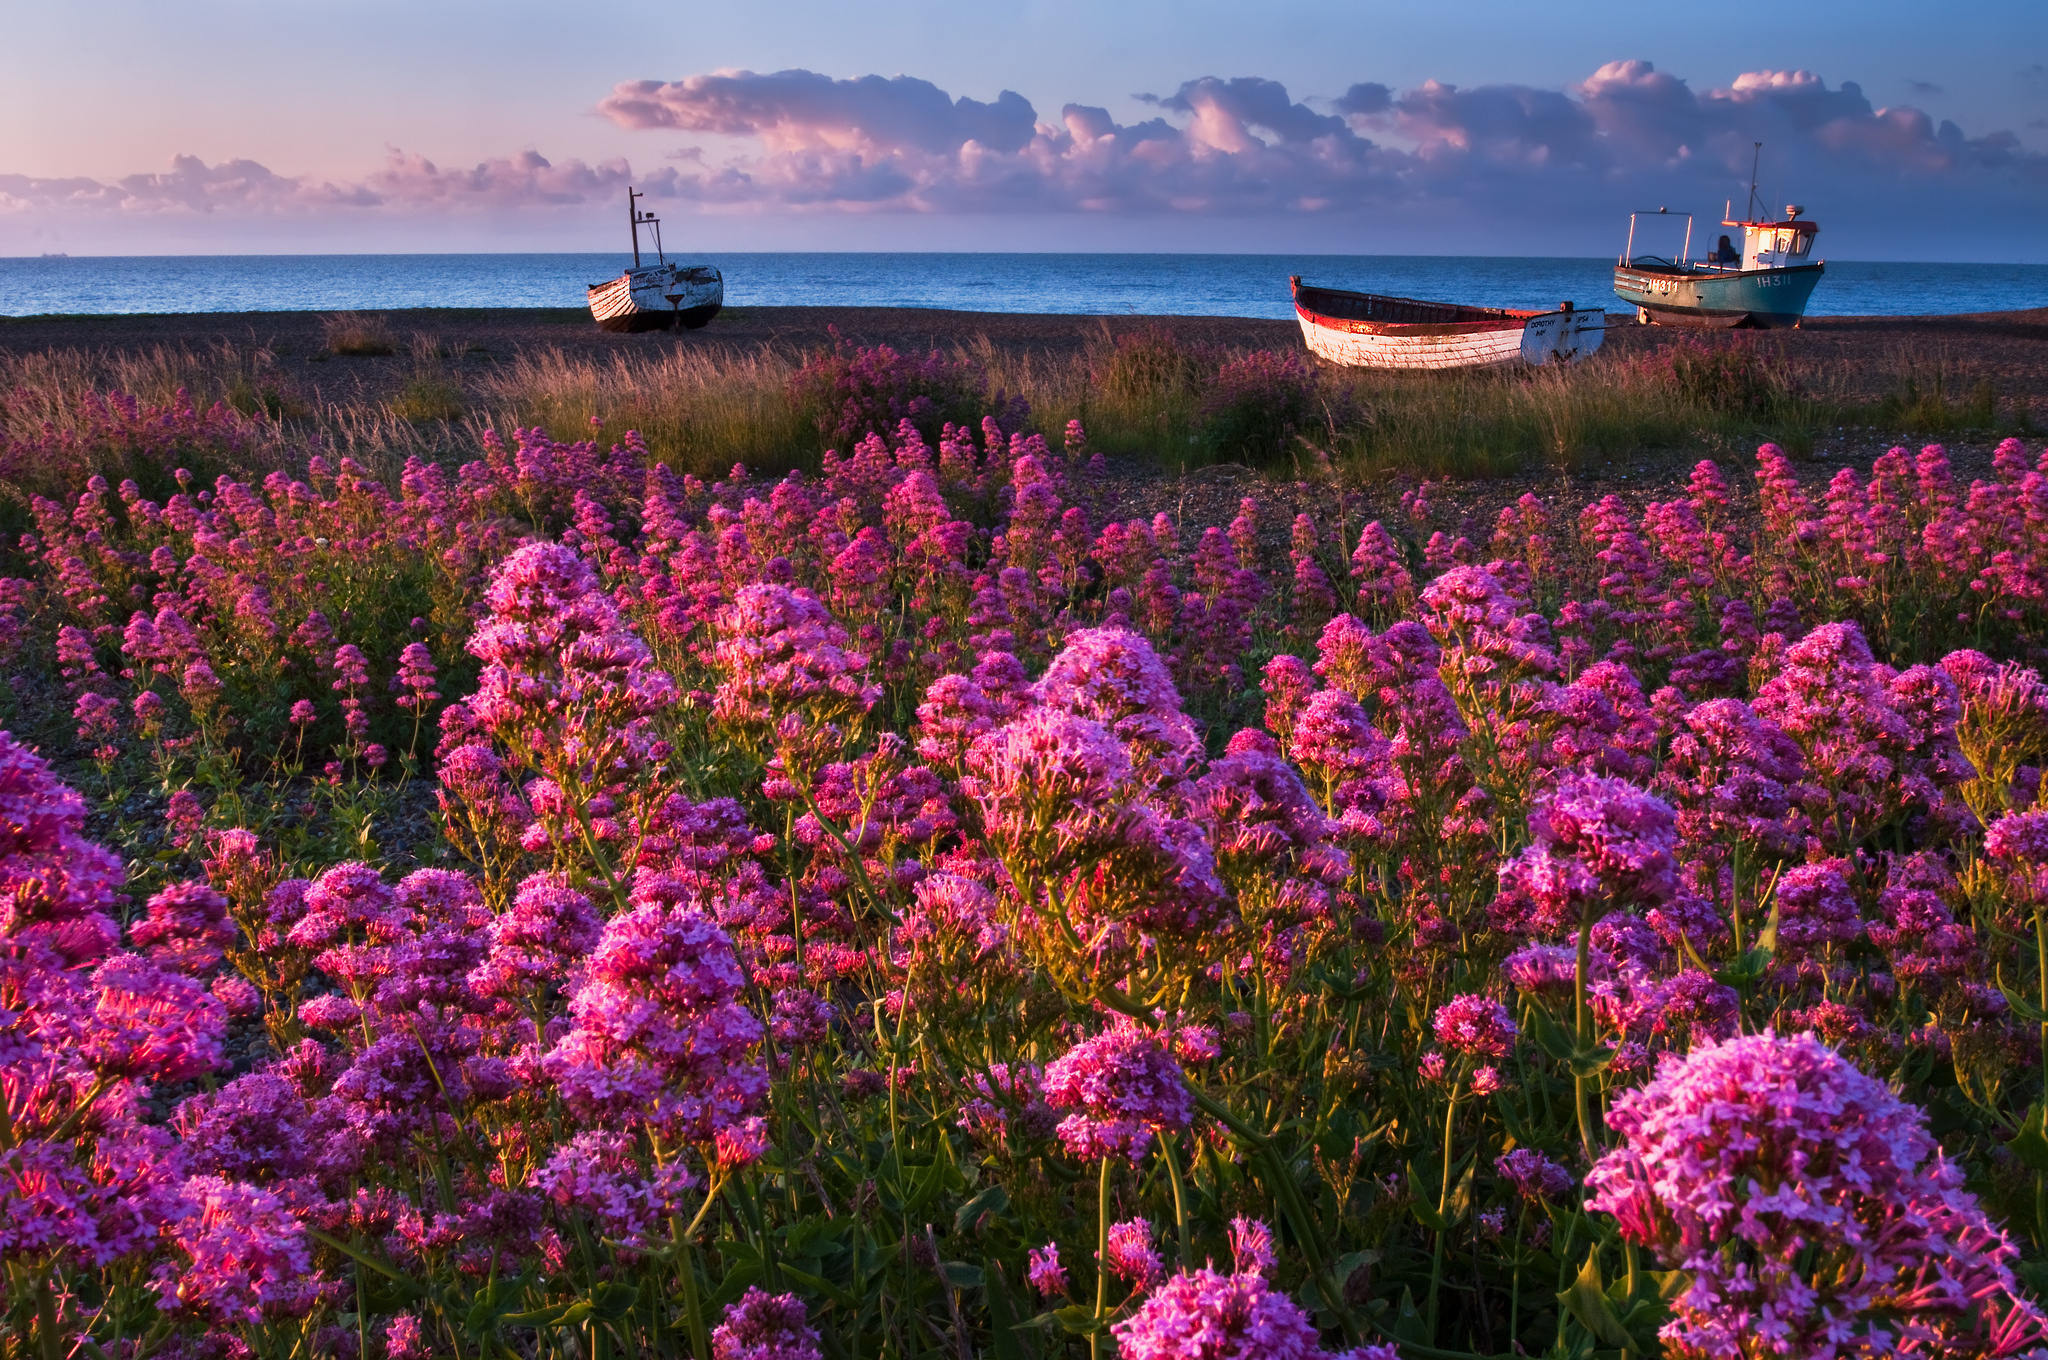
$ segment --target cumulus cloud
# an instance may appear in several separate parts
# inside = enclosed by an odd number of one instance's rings
[[[463,209],[511,211],[568,206],[617,195],[632,175],[625,160],[612,160],[593,165],[574,159],[554,164],[532,149],[468,167],[444,168],[422,156],[387,147],[384,165],[359,179],[338,181],[311,176],[283,176],[256,162],[237,159],[210,165],[194,156],[175,156],[169,172],[129,175],[113,181],[0,174],[0,213],[27,214],[106,209],[126,214],[221,215],[303,215],[341,209],[424,211]],[[674,192],[676,173],[665,169],[652,178],[658,189]]]
[[[1873,206],[1889,195],[1942,192],[2039,202],[2048,190],[2048,157],[2027,151],[2010,131],[1973,137],[1912,107],[1875,108],[1854,81],[1833,86],[1809,71],[1744,72],[1723,88],[1701,90],[1645,61],[1615,61],[1566,90],[1502,84],[1463,88],[1434,81],[1400,92],[1378,83],[1358,82],[1334,98],[1297,100],[1282,83],[1257,77],[1192,79],[1170,95],[1137,95],[1161,116],[1124,126],[1099,107],[1070,103],[1048,119],[1012,91],[985,105],[908,77],[837,80],[809,71],[723,71],[676,80],[621,83],[597,110],[620,125],[755,139],[760,147],[711,166],[698,146],[674,154],[704,168],[678,173],[669,191],[710,208],[922,212],[1002,211],[1255,214],[1396,210],[1427,216],[1454,212],[1555,211],[1596,198],[1602,212],[1621,200],[1690,194],[1746,182],[1755,141],[1768,144],[1768,183],[1817,201],[1831,195]]]
[[[33,218],[75,213],[301,217],[377,213],[425,221],[468,213],[546,221],[616,199],[628,182],[703,215],[995,214],[1345,222],[1334,241],[1370,224],[1382,249],[1399,230],[1406,249],[1439,249],[1458,232],[1464,248],[1577,242],[1624,210],[1667,202],[1705,208],[1723,194],[1742,199],[1756,142],[1765,142],[1765,188],[1774,207],[1792,196],[1839,222],[1850,217],[1889,231],[1968,230],[1973,215],[2029,221],[2048,203],[2048,159],[2003,130],[1973,136],[1912,106],[1876,107],[1852,80],[1833,85],[1810,71],[1757,70],[1705,89],[1645,61],[1611,61],[1569,88],[1427,82],[1404,90],[1365,80],[1332,95],[1299,95],[1274,79],[1199,77],[1168,93],[1135,96],[1150,116],[1124,124],[1103,107],[1073,102],[1046,114],[1012,90],[984,103],[918,78],[734,70],[617,85],[596,111],[620,127],[670,135],[658,169],[634,172],[624,160],[552,162],[534,151],[453,168],[393,148],[381,167],[345,180],[280,174],[252,161],[178,158],[168,172],[106,181],[0,175],[0,211]]]

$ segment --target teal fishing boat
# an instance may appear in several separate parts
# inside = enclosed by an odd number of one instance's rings
[[[1781,219],[1759,220],[1755,214],[1757,199],[1754,171],[1744,219],[1736,219],[1725,209],[1721,225],[1742,231],[1740,247],[1725,233],[1703,260],[1692,259],[1693,215],[1670,213],[1667,208],[1631,214],[1628,240],[1614,272],[1615,295],[1636,307],[1640,323],[1724,328],[1751,327],[1783,328],[1799,326],[1825,265],[1811,256],[1819,226],[1803,217],[1804,207],[1788,204]],[[1676,257],[1635,253],[1639,221],[1644,217],[1686,221],[1683,242]]]

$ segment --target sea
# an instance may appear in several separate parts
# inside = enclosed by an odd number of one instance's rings
[[[1516,308],[1613,305],[1610,258],[1527,258],[1455,256],[1007,253],[743,253],[690,258],[722,269],[728,307],[807,305],[943,308],[987,312],[1135,315],[1177,314],[1292,319],[1287,277],[1298,274],[1314,284],[1400,296]],[[586,286],[617,276],[629,257],[607,254],[443,254],[0,258],[0,315],[175,313],[583,306]],[[1832,261],[1809,309],[1813,315],[1911,315],[2001,311],[2048,306],[2048,264],[2014,264]]]

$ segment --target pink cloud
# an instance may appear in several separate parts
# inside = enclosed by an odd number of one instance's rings
[[[175,156],[169,172],[129,175],[113,181],[0,174],[0,213],[46,213],[98,209],[131,214],[222,215],[302,215],[339,209],[516,211],[571,206],[616,196],[633,176],[625,160],[609,160],[593,165],[574,158],[554,164],[532,149],[465,168],[443,168],[424,157],[388,147],[383,166],[354,181],[280,175],[253,160],[229,160],[212,166],[194,156]],[[665,169],[648,178],[657,191],[675,191],[676,172]]]
[[[1518,206],[1542,213],[1586,201],[1678,195],[1746,180],[1754,141],[1768,143],[1770,181],[1809,195],[1868,199],[1907,186],[2034,195],[2048,185],[2048,157],[2026,151],[2010,132],[1973,138],[1912,108],[1874,109],[1853,81],[1833,87],[1809,71],[1742,73],[1727,88],[1701,92],[1645,61],[1616,61],[1562,91],[1507,84],[1463,88],[1433,81],[1402,92],[1364,82],[1314,108],[1271,79],[1201,77],[1168,96],[1139,96],[1163,116],[1125,127],[1098,107],[1070,103],[1051,121],[1011,91],[985,105],[908,77],[837,80],[816,73],[724,71],[675,81],[622,83],[597,109],[619,125],[756,139],[761,149],[677,178],[674,193],[718,210],[980,212],[1005,210],[1243,214],[1377,210],[1501,212]],[[703,162],[701,147],[673,154]]]
[[[1341,218],[1407,227],[1455,224],[1515,240],[1522,224],[1611,223],[1615,212],[1661,202],[1692,203],[1745,188],[1755,141],[1765,141],[1766,188],[1883,227],[1904,215],[2032,214],[2048,203],[2048,160],[2007,131],[1973,137],[1912,107],[1874,108],[1854,81],[1832,86],[1811,71],[1753,71],[1706,91],[1643,61],[1615,61],[1565,90],[1507,84],[1461,87],[1433,81],[1402,91],[1360,82],[1333,99],[1297,98],[1282,83],[1257,77],[1192,79],[1167,96],[1139,96],[1158,116],[1122,125],[1105,108],[1075,103],[1046,118],[1014,91],[982,103],[908,76],[838,79],[808,71],[726,72],[619,84],[596,109],[621,127],[751,141],[732,156],[695,145],[669,151],[661,168],[636,174],[625,160],[552,162],[533,150],[456,168],[392,148],[381,166],[351,180],[283,175],[250,161],[177,158],[168,172],[105,180],[0,175],[0,213],[28,219],[87,213],[342,219],[355,212],[548,220],[548,215],[617,199],[627,182],[704,214],[1049,214]]]

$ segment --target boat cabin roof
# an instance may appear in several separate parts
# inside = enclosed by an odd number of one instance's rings
[[[1779,221],[1744,221],[1724,219],[1720,225],[1762,230],[1775,229],[1791,229],[1810,234],[1818,231],[1818,225],[1814,220],[1805,218],[1787,219]]]

